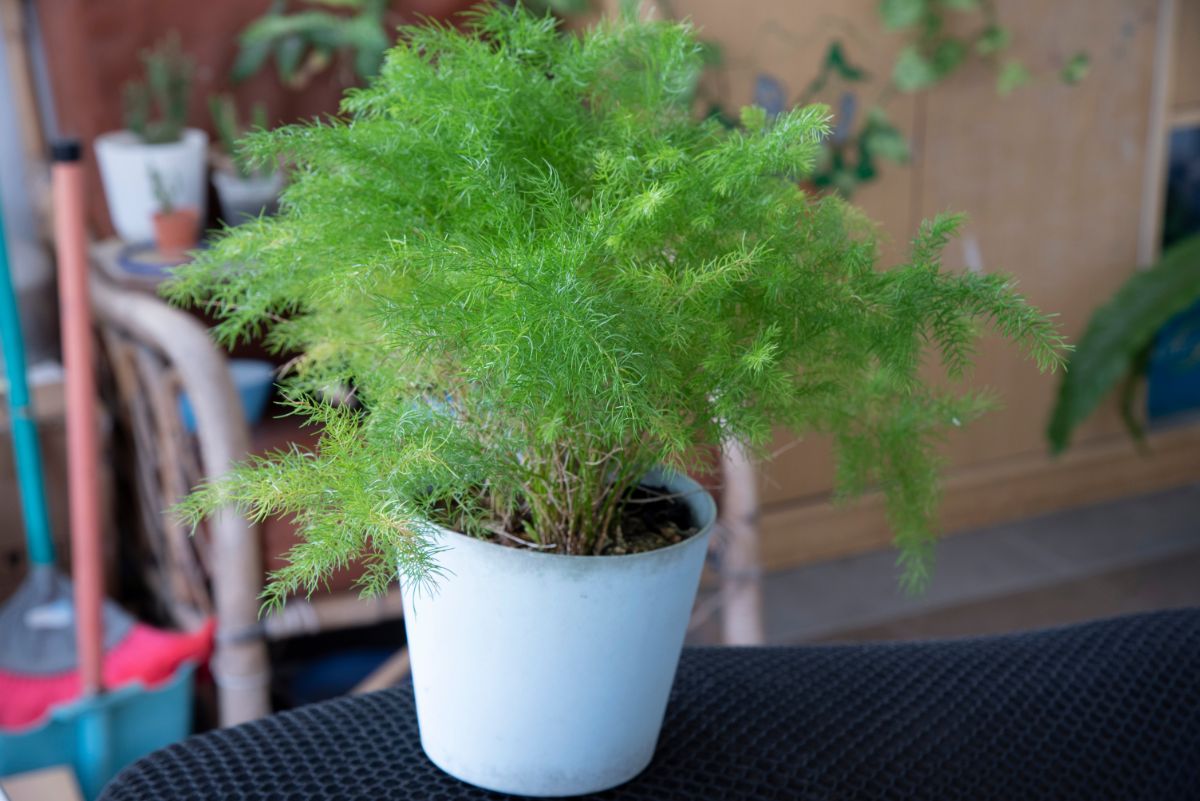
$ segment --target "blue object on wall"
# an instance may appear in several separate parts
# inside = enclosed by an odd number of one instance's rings
[[[270,399],[274,386],[275,368],[272,363],[258,360],[232,359],[229,363],[230,372],[241,403],[242,411],[248,425],[253,426],[261,420]],[[186,430],[191,433],[196,433],[197,426],[192,406],[186,394],[182,394],[179,399],[180,415]]]
[[[1200,409],[1200,302],[1175,316],[1159,331],[1152,346],[1147,371],[1147,412],[1150,421],[1158,421],[1181,413]]]
[[[783,112],[786,104],[786,93],[784,88],[778,80],[768,74],[760,74],[756,77],[754,95],[754,104],[764,109],[770,117],[776,116]]]
[[[1200,302],[1173,317],[1157,334],[1152,346],[1146,370],[1147,384],[1147,415],[1151,423],[1183,413],[1200,410]],[[1200,127],[1174,130],[1170,140],[1163,246],[1167,247],[1189,235],[1200,232]]]

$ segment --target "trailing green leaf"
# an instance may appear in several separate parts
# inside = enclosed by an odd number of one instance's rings
[[[916,45],[908,45],[902,50],[895,63],[892,76],[893,82],[897,88],[904,92],[915,92],[927,88],[935,83],[938,79],[938,72],[935,66],[920,50]]]
[[[1018,88],[1028,83],[1032,77],[1027,67],[1022,63],[1014,59],[1009,59],[1001,68],[997,76],[996,83],[997,92],[1002,96],[1010,94]]]
[[[1077,84],[1085,79],[1090,69],[1090,56],[1085,52],[1079,52],[1074,55],[1063,68],[1060,75],[1063,82],[1069,85]]]
[[[1124,376],[1128,375],[1157,332],[1168,320],[1200,299],[1200,235],[1195,235],[1172,246],[1152,268],[1134,273],[1109,302],[1096,311],[1069,362],[1069,370],[1063,375],[1056,404],[1048,428],[1047,435],[1052,451],[1058,454],[1068,446],[1074,429],[1085,420]],[[1136,426],[1130,432],[1137,436]]]
[[[928,10],[928,0],[880,0],[880,13],[886,26],[893,29],[900,29],[913,26],[922,21]]]

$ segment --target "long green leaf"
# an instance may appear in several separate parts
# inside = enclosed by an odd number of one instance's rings
[[[1195,235],[1172,246],[1155,266],[1132,276],[1109,302],[1095,313],[1083,338],[1072,356],[1060,386],[1058,401],[1052,415],[1047,434],[1052,451],[1058,454],[1068,446],[1074,429],[1087,418],[1120,380],[1133,369],[1138,354],[1150,343],[1157,332],[1172,317],[1200,299],[1200,235]]]

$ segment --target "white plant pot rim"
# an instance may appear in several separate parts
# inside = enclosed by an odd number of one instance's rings
[[[625,560],[630,562],[641,559],[652,559],[657,554],[664,554],[687,546],[692,539],[703,534],[708,527],[697,521],[693,521],[694,530],[678,542],[665,546],[635,553],[621,554],[569,554],[557,553],[552,549],[503,544],[492,539],[472,536],[434,523],[427,524],[440,533],[465,540],[470,543],[469,547],[498,548],[505,552],[524,554],[536,559],[580,560],[606,562],[614,560]],[[701,490],[698,494],[707,499],[714,519],[716,515],[715,503],[706,491]],[[689,508],[689,513],[695,516],[695,511]],[[672,497],[680,498],[684,496],[676,495]],[[646,486],[640,482],[637,486]]]
[[[113,130],[97,135],[96,141],[102,141],[117,147],[130,148],[135,147],[139,148],[162,149],[177,147],[186,143],[189,139],[196,140],[198,136],[203,136],[203,141],[207,144],[207,134],[201,129],[189,126],[181,129],[179,139],[167,142],[149,142],[132,130],[125,128]]]

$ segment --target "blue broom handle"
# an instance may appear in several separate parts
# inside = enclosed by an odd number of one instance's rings
[[[0,334],[8,383],[8,397],[12,437],[29,558],[34,565],[53,565],[55,557],[45,495],[41,454],[36,426],[32,411],[26,376],[26,363],[20,321],[9,261],[2,212],[0,208]]]

